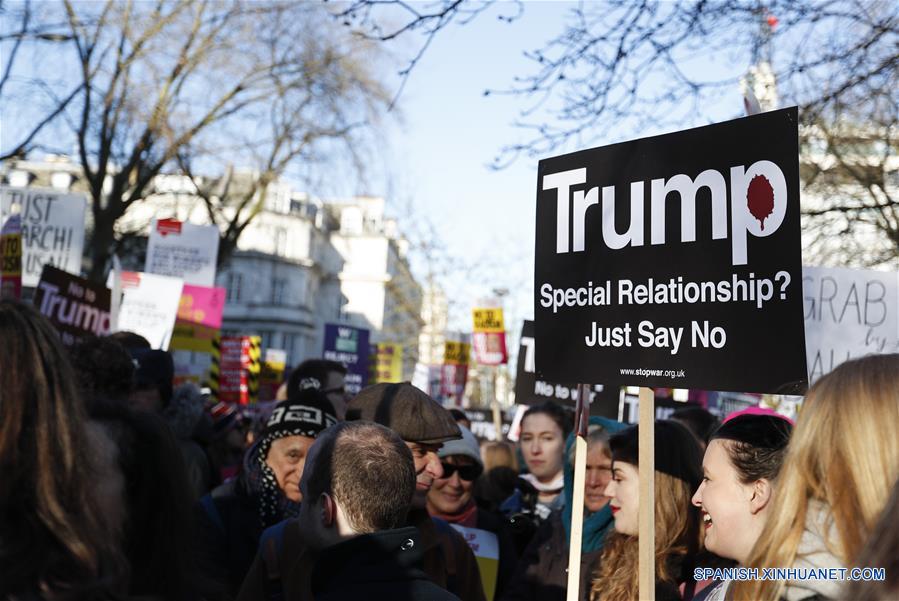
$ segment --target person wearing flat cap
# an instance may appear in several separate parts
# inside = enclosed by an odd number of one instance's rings
[[[327,397],[318,390],[311,388],[299,392],[290,399],[276,404],[257,442],[245,453],[237,476],[221,485],[200,500],[197,507],[199,546],[202,568],[210,582],[226,582],[229,599],[239,591],[245,575],[252,564],[261,534],[266,528],[299,514],[301,495],[299,487],[307,452],[319,434],[337,422],[336,412]]]
[[[395,432],[411,450],[416,474],[416,489],[406,523],[419,529],[423,558],[422,570],[438,585],[465,601],[481,601],[486,599],[475,557],[462,536],[443,520],[430,518],[425,507],[427,494],[435,480],[443,476],[443,470],[438,453],[445,442],[462,438],[461,430],[447,410],[409,382],[391,384],[376,384],[363,389],[347,406],[346,421],[364,420],[380,424]],[[312,599],[311,568],[316,559],[294,519],[285,524],[280,539],[267,533],[263,535],[263,541],[272,540],[272,545],[263,544],[241,588],[237,601],[253,601],[267,598],[272,588],[278,588],[285,601]]]

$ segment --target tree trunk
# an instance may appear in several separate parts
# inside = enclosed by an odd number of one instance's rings
[[[106,279],[106,269],[111,257],[115,241],[113,228],[116,218],[107,211],[94,211],[94,229],[91,241],[91,247],[90,251],[91,263],[87,276],[92,281],[105,285]]]

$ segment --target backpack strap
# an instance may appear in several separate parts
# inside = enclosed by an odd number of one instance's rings
[[[266,600],[271,601],[281,601],[285,598],[281,570],[281,557],[283,549],[285,528],[288,522],[284,520],[264,530],[260,538],[259,547],[265,570],[266,579],[265,584]]]

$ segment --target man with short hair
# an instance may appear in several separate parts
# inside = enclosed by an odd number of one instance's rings
[[[407,522],[421,532],[425,571],[437,584],[466,601],[486,599],[475,557],[464,538],[443,520],[431,517],[426,510],[427,495],[435,480],[443,477],[443,468],[438,453],[445,442],[462,438],[462,433],[450,412],[425,393],[408,382],[389,384],[376,384],[363,389],[348,405],[346,421],[361,419],[379,423],[396,432],[412,452],[416,475],[416,488]]]
[[[334,407],[339,421],[344,419],[347,404],[352,396],[347,393],[345,386],[345,378],[348,370],[342,363],[324,359],[310,359],[303,362],[292,371],[287,384],[285,398],[290,398],[302,390],[311,387],[318,388],[328,399]]]
[[[358,421],[338,424],[322,435],[310,449],[300,486],[305,499],[298,520],[310,548],[318,552],[318,558],[312,571],[312,592],[316,601],[370,599],[452,601],[458,598],[437,586],[420,568],[422,556],[418,530],[410,526],[403,527],[414,494],[416,477],[411,453],[400,438],[389,429],[374,423]]]
[[[425,508],[427,493],[434,481],[443,474],[438,452],[443,442],[461,437],[461,431],[448,411],[422,391],[406,382],[401,384],[378,384],[365,388],[349,404],[346,417],[348,422],[359,420],[376,422],[390,429],[400,437],[411,452],[416,476],[416,486],[406,524],[417,528],[420,533],[420,545],[423,557],[423,570],[432,581],[464,601],[483,601],[485,597],[475,556],[461,535],[443,520],[430,518]],[[311,596],[312,568],[316,552],[310,547],[306,533],[296,520],[282,523],[280,535],[272,528],[263,535],[255,562],[243,584],[238,600],[254,601],[273,597],[272,591],[282,592],[284,600],[307,599]]]

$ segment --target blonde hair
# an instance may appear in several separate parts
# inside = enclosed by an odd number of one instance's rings
[[[488,472],[496,467],[508,467],[512,469],[517,473],[519,470],[518,462],[515,453],[515,448],[512,444],[505,442],[488,442],[483,445],[481,451],[484,467],[484,472]]]
[[[797,552],[805,527],[810,502],[817,500],[826,506],[829,514],[823,532],[836,532],[838,540],[824,540],[828,548],[845,566],[851,565],[877,522],[899,473],[899,438],[894,431],[899,420],[899,354],[870,356],[844,363],[818,381],[809,391],[787,450],[770,514],[747,562],[749,568],[791,567],[795,563]],[[785,582],[753,580],[733,583],[728,594],[729,599],[778,600],[784,592]]]
[[[693,492],[687,482],[655,470],[655,505],[654,509],[655,529],[655,562],[656,580],[678,585],[679,574],[672,573],[672,560],[695,554],[702,545],[698,511],[690,502]],[[629,601],[637,598],[639,565],[638,556],[638,537],[614,532],[609,535],[598,560],[598,567],[594,573],[589,595],[590,601]]]

